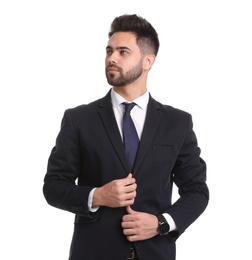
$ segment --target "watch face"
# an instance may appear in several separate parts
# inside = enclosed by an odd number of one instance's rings
[[[167,235],[170,229],[170,227],[163,215],[157,215],[157,216],[159,222],[158,231],[160,235]]]
[[[169,226],[166,222],[162,222],[161,224],[160,222],[160,234],[163,235],[167,234],[169,231]]]

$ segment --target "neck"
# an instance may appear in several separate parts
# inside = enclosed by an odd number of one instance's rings
[[[139,90],[139,89],[136,90],[127,86],[123,87],[113,87],[114,91],[124,98],[124,99],[128,101],[132,101],[136,99],[146,93],[147,89],[147,88]]]
[[[129,85],[127,85],[123,87],[113,87],[114,91],[124,98],[124,99],[128,101],[132,101],[136,99],[146,93],[147,91],[146,81],[142,82],[135,82]]]

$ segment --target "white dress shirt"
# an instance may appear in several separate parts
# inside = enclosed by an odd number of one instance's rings
[[[132,101],[136,104],[131,111],[131,117],[134,123],[140,141],[142,134],[144,125],[147,111],[147,107],[149,100],[149,94],[148,90],[145,94],[136,99]],[[121,103],[126,102],[131,103],[115,92],[113,88],[112,87],[111,94],[111,100],[114,113],[119,130],[122,139],[123,141],[123,117],[125,109],[125,106]],[[163,215],[166,219],[168,223],[170,226],[170,231],[172,231],[176,230],[176,225],[174,221],[170,215],[166,213],[163,213]],[[93,193],[94,195],[95,187],[91,192],[90,191],[88,203],[89,211],[93,212],[97,211],[100,207],[92,207]]]

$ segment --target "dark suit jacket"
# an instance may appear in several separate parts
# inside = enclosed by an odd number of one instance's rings
[[[61,129],[49,159],[47,172],[43,189],[45,197],[49,204],[56,207],[76,214],[75,221],[75,226],[70,253],[70,260],[98,260],[105,259],[126,260],[131,245],[123,234],[121,226],[122,217],[126,214],[125,208],[114,208],[102,207],[95,213],[89,213],[87,202],[90,191],[95,187],[99,187],[115,179],[125,178],[130,171],[121,138],[113,112],[109,92],[104,98],[87,105],[83,105],[66,111],[63,118]],[[208,202],[208,189],[205,183],[206,179],[206,166],[204,161],[199,157],[200,153],[195,135],[192,129],[192,117],[187,113],[159,103],[150,96],[145,124],[134,168],[132,172],[137,181],[137,196],[132,206],[134,210],[153,214],[168,213],[172,216],[178,228],[177,232],[172,232],[165,236],[157,236],[151,239],[134,243],[140,259],[145,260],[152,259],[165,260],[175,260],[175,241],[185,230],[204,210]],[[179,188],[180,199],[172,205],[171,201],[173,181]],[[78,185],[74,184],[78,178]]]

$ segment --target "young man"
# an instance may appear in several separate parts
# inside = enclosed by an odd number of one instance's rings
[[[148,73],[155,61],[159,46],[158,36],[154,28],[144,19],[135,15],[125,15],[116,18],[112,23],[106,53],[106,76],[109,84],[113,86],[105,97],[90,104],[77,107],[66,111],[63,118],[61,130],[50,156],[44,186],[44,195],[50,205],[75,213],[75,226],[69,259],[74,260],[88,259],[92,260],[109,259],[118,260],[135,259],[146,260],[150,259],[171,260],[175,259],[175,241],[185,230],[206,208],[208,201],[208,189],[206,183],[206,164],[199,156],[200,152],[192,126],[191,116],[187,113],[159,103],[152,98],[148,92],[146,86]],[[172,206],[171,199],[173,182],[179,187],[180,198]],[[78,185],[74,184],[78,178]]]

